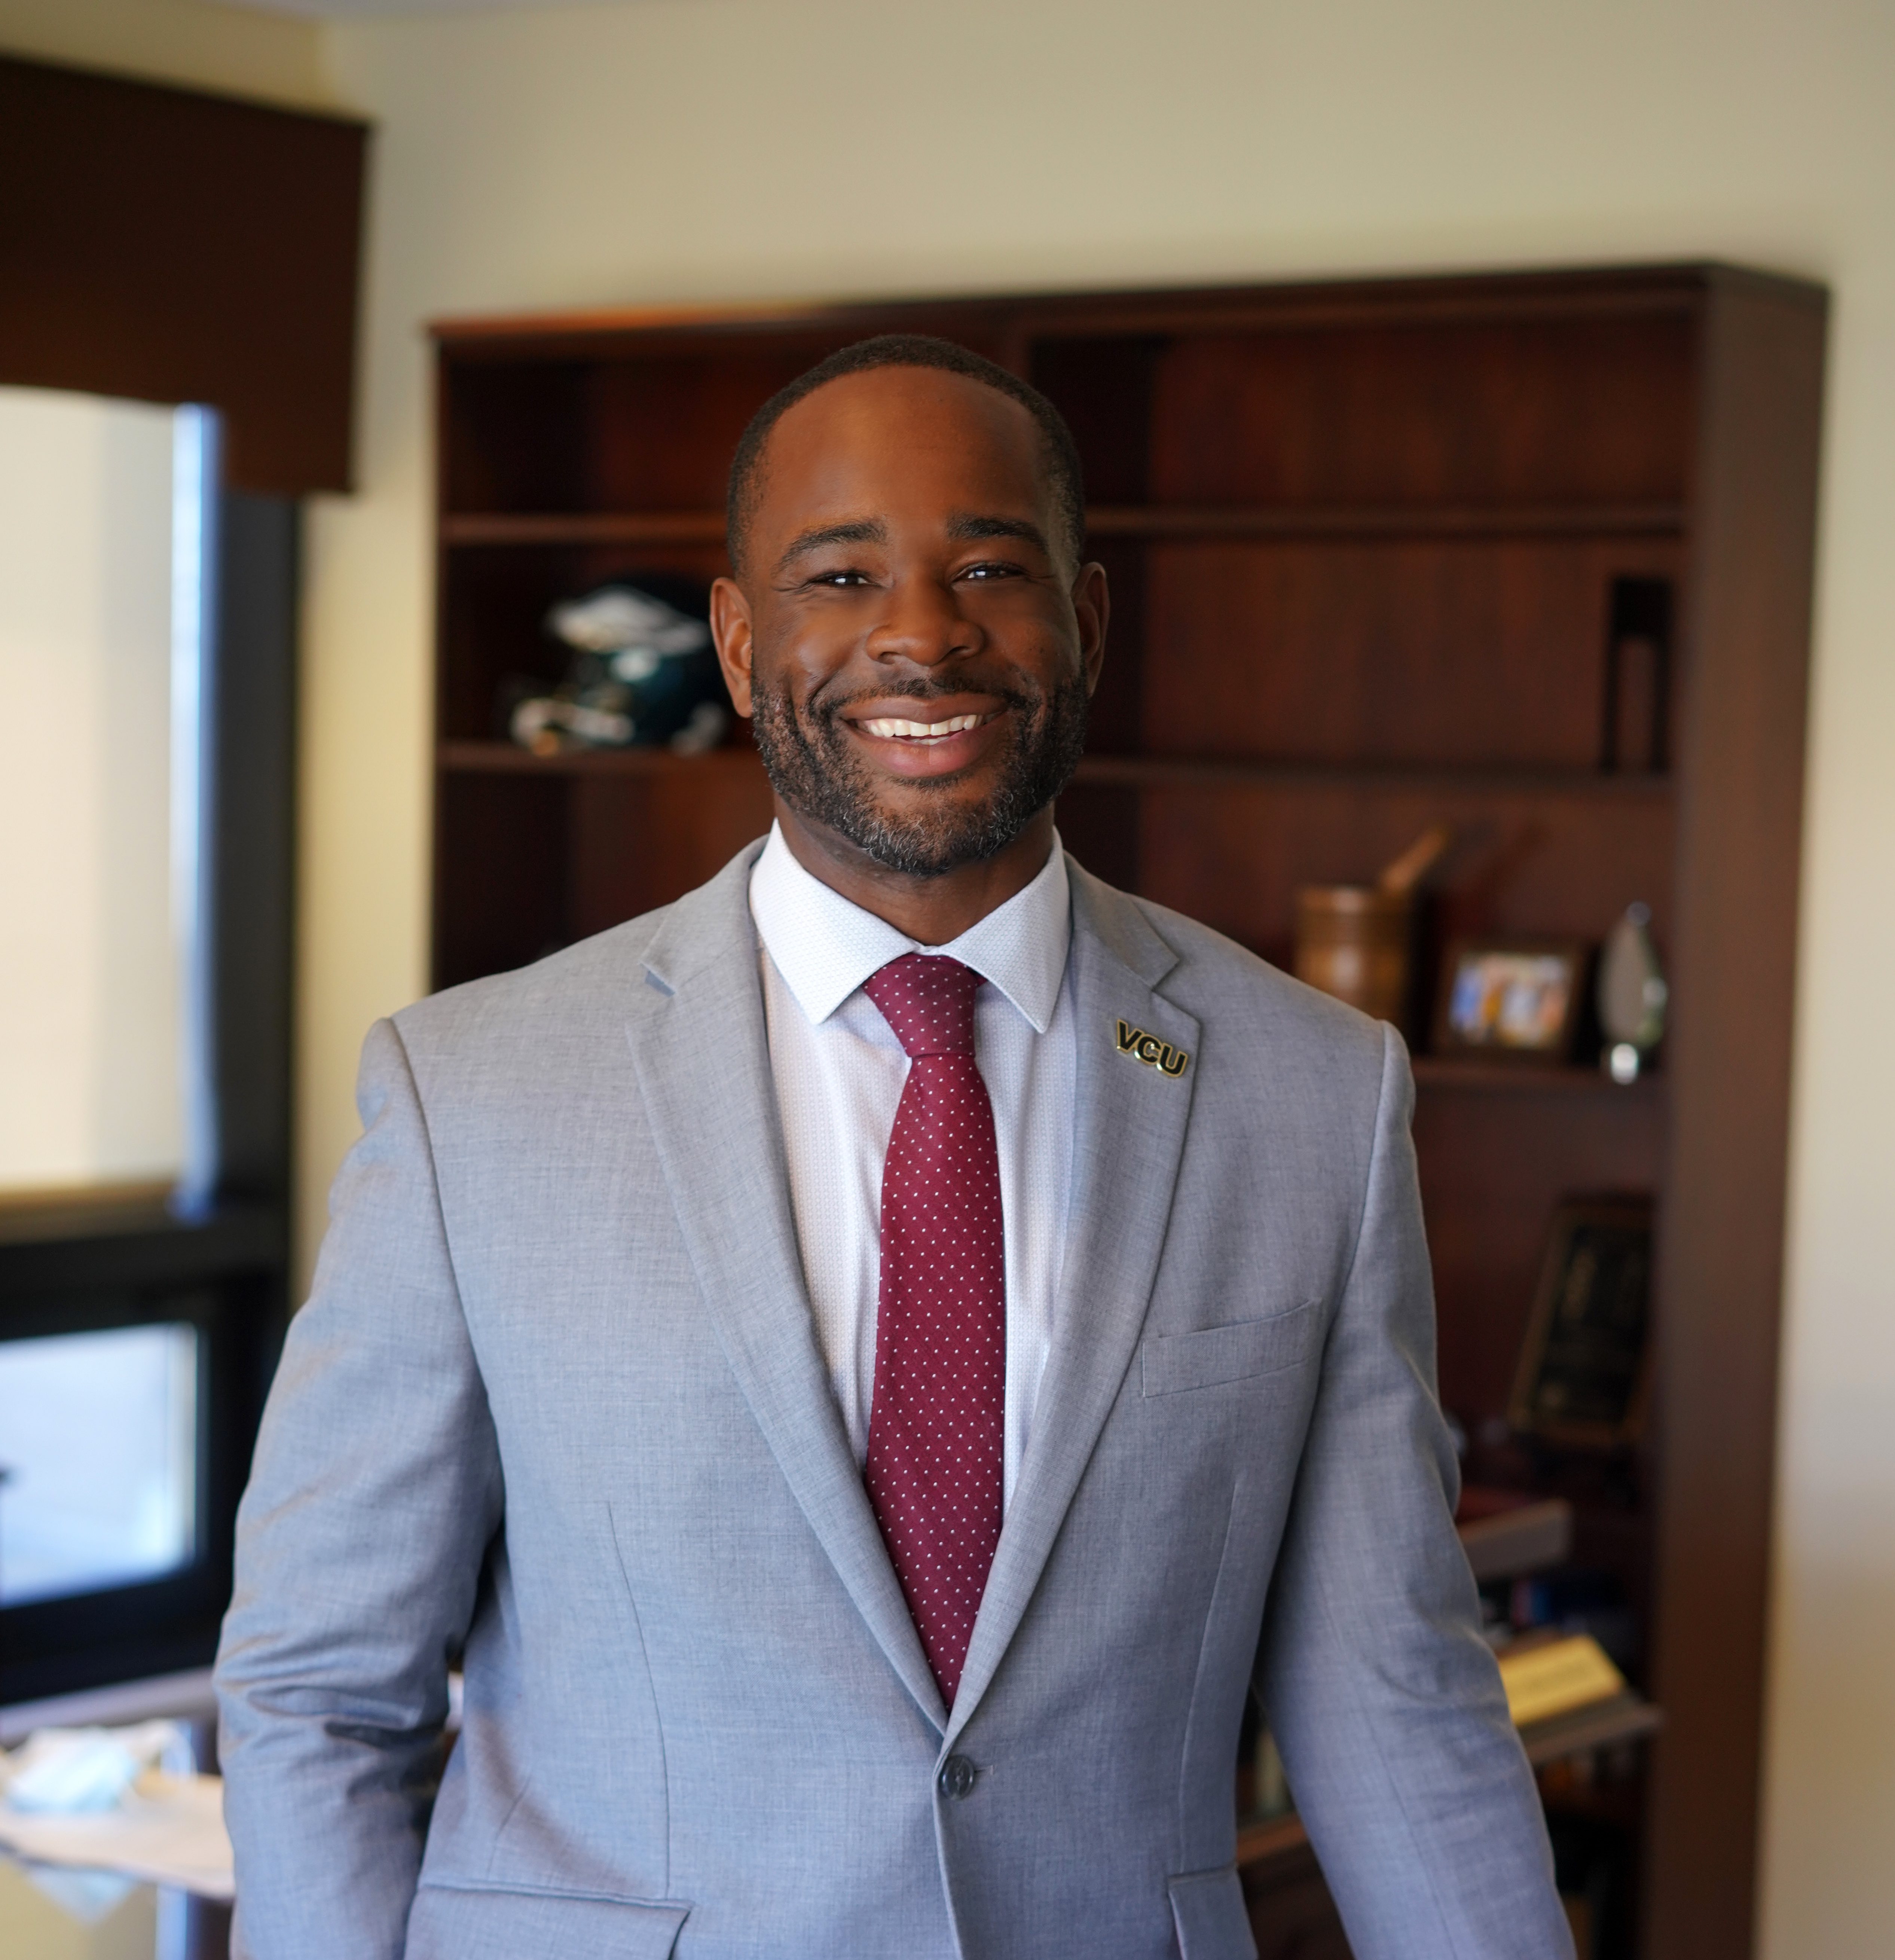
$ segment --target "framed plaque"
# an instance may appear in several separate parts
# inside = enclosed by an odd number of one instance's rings
[[[1653,1207],[1649,1198],[1633,1196],[1566,1201],[1556,1210],[1508,1414],[1515,1430],[1556,1443],[1610,1449],[1633,1442],[1641,1431],[1648,1392]]]

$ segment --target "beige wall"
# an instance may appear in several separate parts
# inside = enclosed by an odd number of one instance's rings
[[[1865,1960],[1887,1951],[1895,1895],[1895,1692],[1881,1656],[1895,1648],[1895,1020],[1885,1008],[1895,962],[1895,12],[1882,0],[1608,0],[1585,8],[1546,0],[639,0],[625,5],[326,29],[332,98],[378,119],[359,498],[322,504],[312,525],[305,694],[299,1134],[306,1250],[329,1173],[353,1130],[348,1085],[363,1026],[424,985],[428,714],[426,317],[444,313],[673,299],[747,299],[1723,255],[1825,279],[1835,291],[1812,744],[1766,1908],[1770,1960]]]
[[[1766,1915],[1772,1960],[1865,1960],[1889,1951],[1895,1897],[1895,12],[1881,0],[1617,0],[1583,8],[1547,0],[1359,0],[1323,7],[1292,0],[648,0],[627,7],[339,29],[329,42],[341,95],[380,119],[361,499],[316,523],[306,727],[302,1144],[306,1217],[351,1128],[343,1089],[364,1023],[423,985],[428,708],[426,317],[441,313],[653,300],[842,294],[1718,254],[1824,278],[1836,291],[1812,752]]]
[[[322,30],[313,23],[200,0],[0,0],[0,52],[145,78],[258,97],[296,107],[334,107],[326,76]]]

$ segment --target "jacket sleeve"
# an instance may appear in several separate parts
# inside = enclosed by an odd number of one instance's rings
[[[1258,1683],[1292,1788],[1359,1960],[1550,1960],[1572,1953],[1534,1783],[1506,1706],[1495,1661],[1479,1634],[1477,1591],[1452,1524],[1458,1472],[1436,1395],[1432,1294],[1410,1128],[1413,1093],[1404,1049],[1387,1030],[1377,1125],[1356,1251],[1325,1352],[1318,1398],[1265,1618]]]
[[[365,1130],[339,1173],[312,1297],[293,1321],[268,1403],[237,1528],[234,1598],[225,1621],[217,1669],[226,1816],[235,1849],[239,1903],[235,1952],[265,1960],[394,1960],[402,1952],[440,1756],[449,1660],[471,1621],[487,1546],[501,1524],[503,1492],[496,1438],[458,1296],[437,1195],[424,1115],[399,1032],[383,1021],[365,1043],[357,1097]]]

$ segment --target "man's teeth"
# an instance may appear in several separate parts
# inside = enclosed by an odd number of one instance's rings
[[[975,728],[981,724],[981,717],[977,714],[962,714],[937,722],[927,723],[896,718],[866,719],[860,724],[869,734],[882,738],[929,739],[944,737]]]

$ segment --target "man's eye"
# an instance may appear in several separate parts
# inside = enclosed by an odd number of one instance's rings
[[[1022,576],[1022,568],[1007,562],[983,562],[965,568],[959,576],[964,579],[989,580]]]
[[[819,572],[812,575],[807,582],[811,585],[841,587],[866,585],[870,582],[867,574],[858,570],[845,568]]]

